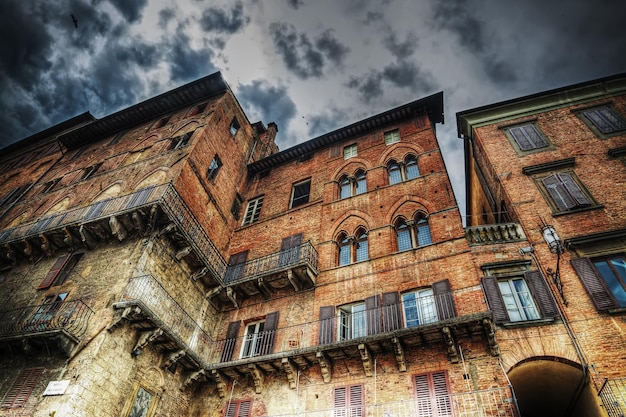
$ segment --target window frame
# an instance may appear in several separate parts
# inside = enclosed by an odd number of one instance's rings
[[[401,142],[400,130],[398,128],[390,130],[384,132],[384,140],[386,145],[388,146]]]
[[[296,208],[307,204],[310,202],[311,184],[311,179],[309,178],[304,180],[303,180],[296,183],[292,184],[292,190],[290,199],[289,208],[290,209]],[[307,191],[300,196],[296,197],[296,194],[300,187],[305,187]],[[296,198],[298,199],[296,204]]]
[[[254,223],[258,221],[263,204],[264,200],[264,195],[262,195],[250,200],[249,199],[246,209],[242,222],[242,226],[246,226]]]
[[[398,161],[394,159],[389,160],[386,165],[387,171],[387,177],[389,185],[393,185],[419,178],[420,178],[421,174],[419,170],[418,160],[417,156],[408,153],[402,161]],[[416,174],[412,174],[414,170]]]
[[[129,417],[141,414],[136,414],[138,411],[147,417],[154,415],[155,410],[158,403],[158,396],[155,390],[151,389],[143,384],[134,381],[133,386],[133,391],[132,395],[128,398],[123,415],[125,417]],[[139,394],[142,390],[144,392],[150,396],[150,400],[149,404],[140,404],[140,409],[133,412],[133,410],[139,398]]]
[[[434,292],[432,288],[423,288],[401,293],[402,304],[402,311],[405,329],[406,328],[414,327],[439,321],[436,302]],[[407,307],[411,300],[406,300],[409,295],[415,296],[413,300],[415,304],[412,308],[415,308],[417,319],[411,319],[407,318]],[[432,311],[429,316],[424,317],[430,308]],[[420,301],[424,299],[426,301]]]
[[[232,399],[227,402],[223,413],[223,417],[250,417],[252,408],[252,400],[248,399],[244,400],[232,400]]]
[[[623,135],[626,131],[626,119],[623,114],[616,109],[612,104],[606,104],[597,106],[574,110],[574,112],[587,126],[597,137],[603,139],[618,135]],[[611,114],[615,118],[618,125],[613,130],[605,132],[587,113],[598,112],[603,110]],[[606,119],[606,115],[600,115],[600,118]],[[623,124],[623,127],[619,128],[619,124]]]
[[[339,198],[340,200],[352,197],[358,195],[363,194],[367,192],[367,178],[365,170],[361,169],[358,169],[353,177],[346,174],[342,175],[338,181],[339,189]]]
[[[433,244],[432,234],[430,229],[429,216],[419,211],[413,218],[407,220],[406,218],[399,216],[394,223],[394,227],[396,239],[396,247],[398,252],[403,252],[408,250],[421,248]],[[405,242],[401,246],[400,242]],[[405,246],[408,242],[409,246]],[[401,232],[403,237],[401,238]]]
[[[241,347],[239,359],[253,358],[252,357],[260,356],[262,348],[262,341],[264,332],[265,320],[265,319],[250,322],[245,324]],[[252,333],[249,332],[250,328],[254,330]]]
[[[223,164],[217,153],[216,153],[209,166],[207,173],[207,177],[210,181],[215,182],[217,176]]]
[[[498,279],[498,285],[510,322],[518,322],[531,321],[540,319],[539,309],[531,293],[528,285],[523,277],[516,276],[512,277]],[[524,306],[524,300],[522,294],[526,294],[530,303]],[[513,318],[513,314],[517,314],[520,318]],[[510,292],[506,293],[503,290],[505,287]],[[523,288],[518,287],[515,283],[519,283]]]
[[[0,409],[11,409],[22,408],[26,403],[39,383],[46,369],[43,367],[26,368],[18,375],[4,395],[0,404]]]
[[[344,146],[343,151],[344,160],[347,160],[355,157],[358,156],[358,148],[357,143],[355,143],[348,145]]]
[[[523,156],[534,153],[555,149],[555,147],[539,127],[536,120],[532,120],[502,127],[503,132],[518,155]],[[514,130],[519,130],[519,133],[514,133]],[[524,140],[529,144],[526,147]],[[533,142],[542,141],[539,143],[533,143]]]
[[[600,205],[595,201],[593,197],[573,170],[561,170],[547,173],[535,176],[533,178],[544,198],[552,210],[554,215],[558,215],[598,208]],[[551,188],[551,184],[546,184],[550,181],[554,181],[554,188]]]
[[[332,401],[333,407],[333,417],[363,417],[365,413],[364,394],[364,384],[351,384],[345,386],[335,387],[333,390],[333,397]]]
[[[337,237],[335,241],[337,245],[337,266],[344,266],[369,260],[369,232],[363,227],[359,227],[357,230],[355,235],[349,235],[345,232],[341,232]]]
[[[582,257],[570,259],[570,262],[597,310],[601,312],[605,312],[624,311],[626,306],[622,306],[604,277],[594,264],[594,260],[599,261],[619,257],[626,258],[626,254],[621,251],[615,253],[602,255],[597,257]]]
[[[450,386],[447,371],[443,370],[413,375],[412,381],[415,395],[415,399],[418,415],[438,417],[444,417],[453,416],[453,406],[450,397]]]
[[[337,341],[342,341],[351,340],[367,336],[367,313],[366,306],[364,301],[360,301],[342,305],[337,307]]]
[[[60,256],[55,262],[47,274],[37,287],[37,290],[47,289],[54,286],[60,286],[65,282],[83,256],[84,252],[78,252],[76,253],[70,253]]]
[[[229,125],[229,132],[232,138],[236,137],[236,136],[238,132],[241,128],[241,126],[236,117],[235,118],[234,116]]]

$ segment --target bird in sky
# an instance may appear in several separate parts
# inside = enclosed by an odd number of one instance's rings
[[[74,24],[75,28],[78,28],[78,22],[74,15],[72,14],[71,13],[71,17]]]

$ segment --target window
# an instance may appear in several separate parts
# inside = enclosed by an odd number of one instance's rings
[[[192,134],[191,132],[188,132],[170,139],[170,145],[169,149],[174,150],[179,149],[188,145]]]
[[[56,295],[47,295],[39,306],[35,310],[34,314],[28,319],[28,329],[34,331],[45,331],[58,325],[59,313],[62,304],[68,296],[67,292]]]
[[[552,174],[541,179],[541,183],[548,194],[555,209],[559,212],[569,211],[588,207],[592,205],[592,200],[585,192],[578,182],[577,182],[573,173],[564,172]]]
[[[244,333],[240,358],[246,358],[269,354],[273,352],[273,348],[278,321],[278,312],[274,312],[266,315],[265,319],[253,322],[247,324]]]
[[[56,179],[49,181],[43,184],[41,192],[42,194],[45,193],[52,191],[54,188],[59,182],[61,178],[56,178]]]
[[[30,368],[24,370],[14,382],[5,395],[0,406],[2,408],[18,408],[23,407],[34,389],[39,383],[45,369],[46,368]]]
[[[243,199],[237,192],[231,208],[231,213],[237,220],[239,217],[239,215]]]
[[[92,166],[85,168],[81,176],[81,180],[85,180],[90,178],[95,174],[102,164],[103,163],[99,163]]]
[[[347,265],[356,262],[363,261],[369,259],[368,240],[367,232],[363,229],[358,229],[356,236],[349,236],[344,233],[340,234],[337,240],[339,248],[338,255],[338,262],[339,266]]]
[[[232,400],[227,403],[226,408],[224,413],[224,417],[249,417],[251,414],[251,400]]]
[[[364,403],[364,398],[363,385],[359,384],[357,385],[352,385],[334,388],[333,399],[334,417],[363,417],[365,411],[363,407]]]
[[[218,173],[218,172],[222,165],[222,162],[217,154],[216,153],[213,159],[210,164],[208,171],[207,176],[211,181],[214,181]]]
[[[232,137],[236,137],[235,136],[240,128],[240,125],[236,118],[235,119],[234,117],[229,126],[229,131]]]
[[[296,264],[301,261],[302,257],[302,232],[282,239],[280,252],[279,257],[279,267],[283,267],[288,265],[292,265]]]
[[[403,162],[397,162],[394,160],[390,161],[387,166],[389,180],[389,184],[392,185],[419,177],[420,175],[417,163],[416,157],[412,155],[408,155]]]
[[[263,204],[264,196],[261,196],[249,201],[247,206],[245,215],[242,224],[244,226],[256,222],[259,218],[260,212]]]
[[[417,415],[421,417],[452,417],[452,407],[447,380],[447,376],[445,371],[438,371],[414,376],[414,380],[417,406]]]
[[[59,257],[44,279],[36,289],[46,289],[52,286],[62,285],[67,279],[74,268],[82,256],[82,253],[77,253],[73,254],[69,254]]]
[[[310,192],[310,186],[311,184],[310,179],[294,184],[292,190],[292,194],[290,204],[290,208],[294,208],[309,202]]]
[[[542,274],[537,269],[511,275],[506,269],[501,273],[497,273],[482,278],[482,285],[490,308],[493,312],[494,320],[499,323],[508,322],[520,322],[545,318],[553,318],[559,315],[555,302]]]
[[[233,282],[243,278],[245,270],[245,264],[248,255],[248,251],[243,251],[230,256],[224,278],[224,281],[227,283]]]
[[[356,195],[364,193],[367,191],[366,179],[366,175],[364,171],[358,170],[353,178],[346,175],[342,176],[339,182],[340,188],[340,199],[347,198]]]
[[[208,104],[208,102],[204,102],[206,103],[197,104],[199,105],[194,106],[188,114],[188,116],[192,116],[200,114],[204,112]]]
[[[339,333],[338,338],[339,341],[347,340],[367,336],[365,303],[361,302],[339,307],[338,328]]]
[[[170,118],[170,116],[168,116],[162,118],[156,122],[154,124],[152,128],[152,129],[156,129],[160,128],[164,126],[169,122]]]
[[[349,159],[357,156],[357,144],[352,144],[345,147],[344,148],[344,159]]]
[[[425,289],[402,294],[402,298],[404,314],[405,327],[412,327],[437,321],[437,311],[435,305],[435,301],[432,289]]]
[[[113,145],[118,143],[123,137],[127,131],[127,129],[116,134],[113,138],[109,143],[108,145]]]
[[[157,400],[157,396],[152,392],[137,383],[134,383],[134,390],[132,403],[128,405],[126,411],[123,415],[126,417],[147,417],[153,415]]]
[[[390,145],[395,143],[400,142],[400,136],[399,129],[394,129],[396,130],[389,131],[384,133],[384,136],[386,145]]]
[[[527,124],[520,126],[512,127],[507,129],[510,136],[513,139],[515,144],[520,151],[530,151],[543,148],[548,147],[548,142],[542,135],[535,124]]]
[[[626,121],[613,107],[602,107],[600,108],[584,110],[581,112],[584,120],[592,130],[594,130],[602,136],[625,130],[626,130]]]
[[[616,254],[607,256],[595,258],[577,258],[570,260],[573,266],[591,298],[594,304],[599,311],[604,311],[621,307],[626,307],[626,257],[622,254]]]
[[[0,199],[0,207],[5,206],[12,204],[18,200],[22,195],[30,186],[30,184],[24,184],[26,185],[19,186],[12,189]]]
[[[432,243],[429,225],[425,215],[419,212],[415,219],[407,220],[400,218],[397,220],[395,225],[398,249],[398,251],[403,251],[428,245]]]

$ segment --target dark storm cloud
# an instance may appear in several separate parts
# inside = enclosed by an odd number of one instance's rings
[[[304,4],[304,1],[302,0],[287,0],[287,5],[297,10],[298,8]]]
[[[345,125],[349,115],[342,109],[334,107],[321,114],[314,115],[307,118],[308,124],[308,134],[312,137],[319,136],[332,131],[340,127]]]
[[[398,41],[397,36],[393,31],[388,36],[383,39],[383,45],[390,51],[392,55],[398,59],[403,59],[408,57],[413,54],[416,49],[418,44],[418,40],[416,35],[412,33],[409,33],[405,41]]]
[[[378,21],[382,20],[384,17],[383,13],[379,12],[375,12],[369,11],[366,14],[366,19],[365,17],[364,23],[367,25],[372,23]]]
[[[373,71],[361,78],[355,77],[351,77],[346,86],[357,91],[364,102],[368,103],[372,100],[382,96],[383,92],[382,84],[383,76],[380,72]]]
[[[160,28],[164,29],[170,21],[175,18],[175,10],[172,8],[166,8],[159,11],[159,24]]]
[[[181,82],[187,82],[216,71],[212,63],[213,54],[212,50],[205,48],[198,50],[192,49],[190,45],[190,40],[184,33],[180,32],[174,38],[170,40],[169,49],[167,56],[167,61],[170,65],[170,73],[172,81]]]
[[[124,17],[130,24],[137,21],[142,17],[142,13],[147,3],[147,0],[108,0]]]
[[[286,131],[289,123],[296,115],[296,108],[295,104],[291,99],[288,94],[287,88],[283,86],[274,86],[263,80],[255,80],[250,84],[238,86],[236,94],[248,114],[258,114],[263,122],[267,123],[273,121],[277,123],[279,130]]]
[[[211,7],[204,10],[200,19],[200,24],[204,31],[211,32],[232,34],[237,32],[247,25],[250,21],[249,17],[244,16],[243,2],[236,2],[230,10],[217,7]]]
[[[285,23],[271,23],[269,30],[278,53],[282,58],[288,70],[292,72],[301,79],[306,79],[310,77],[321,77],[327,61],[334,65],[340,65],[350,49],[340,43],[334,36],[332,31],[325,31],[315,40],[315,44],[310,40],[309,36],[303,33],[298,33],[293,25]]]

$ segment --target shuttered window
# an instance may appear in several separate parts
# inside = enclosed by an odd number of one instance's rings
[[[290,208],[294,208],[309,202],[310,194],[310,190],[311,180],[306,180],[299,183],[293,185],[290,206]]]
[[[335,388],[334,391],[333,403],[334,413],[334,417],[360,417],[364,416],[364,410],[363,385],[359,384],[357,385],[353,385]]]
[[[514,139],[520,150],[527,151],[543,148],[548,146],[548,144],[542,136],[534,124],[529,124],[527,125],[519,126],[508,129],[511,136]]]
[[[251,400],[242,400],[236,401],[234,400],[229,402],[227,405],[224,413],[224,417],[249,417],[251,414]]]
[[[249,201],[247,207],[245,215],[243,221],[242,225],[246,225],[251,224],[255,222],[259,219],[260,213],[263,203],[264,197],[262,196]]]
[[[452,408],[450,399],[446,373],[442,371],[414,376],[414,380],[416,393],[417,413],[417,417],[452,417]]]
[[[558,211],[566,211],[586,207],[592,205],[592,201],[585,193],[576,181],[572,173],[556,173],[543,178],[541,181]]]
[[[224,362],[232,360],[236,344],[240,326],[241,322],[239,321],[234,321],[229,324],[226,337],[222,351],[221,357],[221,361]]]
[[[44,289],[49,288],[68,262],[71,256],[72,255],[68,254],[62,256],[58,258],[46,276],[36,289]]]
[[[626,129],[626,120],[613,109],[608,107],[601,108],[583,111],[584,116],[602,133],[606,134],[624,130]]]
[[[45,368],[31,368],[23,371],[13,384],[2,400],[1,408],[16,408],[23,407],[34,389],[40,380]]]
[[[598,311],[604,311],[619,307],[626,307],[626,295],[623,284],[626,279],[626,264],[624,256],[613,256],[615,257],[595,259],[593,261],[588,258],[576,258],[571,260],[571,263]]]

